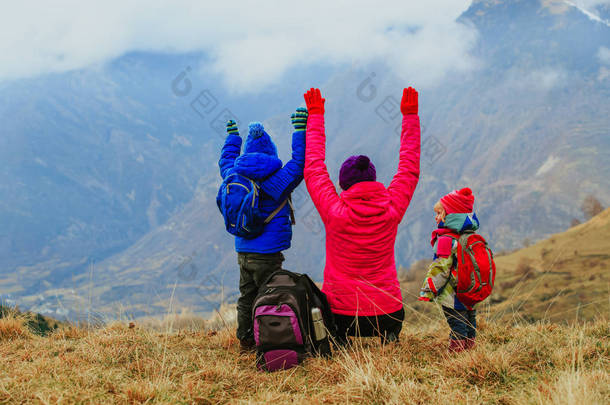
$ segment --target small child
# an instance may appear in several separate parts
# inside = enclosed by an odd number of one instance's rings
[[[431,243],[434,249],[434,260],[430,265],[419,296],[419,301],[434,301],[442,305],[444,314],[451,329],[449,351],[458,352],[473,348],[475,344],[476,328],[476,311],[468,308],[457,299],[456,292],[457,279],[455,254],[457,250],[457,241],[446,234],[453,233],[462,233],[466,231],[476,231],[479,227],[479,221],[473,211],[474,197],[470,188],[464,188],[452,192],[442,197],[434,206],[435,218],[438,228],[432,232]]]
[[[235,236],[235,246],[240,273],[239,284],[240,296],[237,301],[237,328],[236,335],[240,342],[240,350],[245,353],[255,349],[254,329],[252,317],[252,306],[261,285],[274,271],[281,270],[284,259],[283,251],[290,248],[292,237],[293,215],[289,196],[302,181],[305,156],[305,133],[307,122],[307,110],[300,108],[291,117],[294,130],[292,137],[292,159],[284,164],[279,158],[275,144],[261,123],[256,122],[249,124],[249,131],[242,154],[242,141],[235,121],[231,120],[227,123],[227,137],[221,152],[219,163],[220,173],[223,180],[236,173],[257,183],[260,191],[259,209],[262,215],[268,219],[261,234],[255,237]],[[237,198],[236,203],[241,203],[238,197],[231,198]],[[232,196],[240,196],[234,192]]]

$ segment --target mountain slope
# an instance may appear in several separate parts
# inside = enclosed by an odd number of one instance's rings
[[[2,123],[0,142],[0,220],[3,224],[0,235],[0,271],[4,273],[21,267],[23,289],[28,292],[33,286],[28,274],[53,269],[52,277],[39,277],[56,286],[70,277],[75,266],[121,251],[157,225],[164,223],[175,210],[190,199],[197,183],[197,177],[191,174],[203,170],[207,139],[197,135],[198,125],[196,116],[182,113],[182,106],[166,94],[170,81],[166,76],[173,69],[167,63],[150,57],[133,55],[123,57],[106,67],[7,83],[0,90],[0,119]]]
[[[606,316],[610,313],[609,299],[610,291],[610,240],[606,237],[610,232],[610,209],[607,209],[589,221],[518,251],[497,258],[497,287],[493,294],[491,312],[494,319],[506,319],[518,316],[530,320],[548,320],[555,321],[590,320]]]
[[[610,152],[610,63],[599,57],[601,48],[610,48],[610,29],[561,1],[477,1],[461,16],[461,22],[474,25],[481,34],[473,53],[480,61],[477,71],[451,75],[435,87],[421,88],[396,74],[382,62],[338,72],[322,87],[327,101],[327,162],[332,180],[337,181],[339,166],[350,154],[368,154],[378,169],[378,179],[388,185],[397,165],[400,89],[409,84],[420,89],[420,116],[423,127],[421,181],[397,235],[396,262],[404,266],[429,254],[428,235],[434,226],[432,206],[441,195],[466,184],[475,190],[477,213],[482,223],[481,231],[498,251],[519,247],[524,239],[538,240],[567,228],[572,218],[580,216],[580,204],[586,195],[593,194],[604,203],[610,202],[610,167],[606,157]],[[5,218],[9,226],[0,240],[5,252],[12,260],[1,267],[0,286],[26,304],[57,310],[63,306],[72,309],[72,316],[89,308],[114,314],[125,309],[136,316],[163,313],[170,302],[206,312],[235,295],[237,268],[231,239],[224,231],[214,200],[219,180],[216,163],[222,140],[216,133],[204,140],[196,134],[203,124],[181,110],[189,105],[173,99],[170,107],[163,105],[174,71],[167,69],[164,83],[156,85],[161,102],[146,110],[152,96],[144,91],[128,98],[116,96],[86,104],[72,115],[78,116],[88,108],[105,111],[90,124],[92,129],[109,127],[109,144],[99,160],[95,160],[97,134],[90,140],[83,125],[70,132],[72,137],[52,168],[61,167],[61,158],[83,150],[69,174],[50,178],[53,188],[36,181],[22,198],[1,199],[14,202]],[[324,259],[324,234],[322,224],[302,184],[293,196],[298,210],[292,250],[286,251],[286,268],[321,278]],[[273,135],[284,158],[289,157],[290,131],[289,115],[301,100],[297,89],[292,98],[282,94],[274,108],[260,111],[267,129]],[[46,211],[57,230],[50,233],[58,242],[54,244],[34,240],[38,227],[28,227],[25,217],[42,224]],[[161,147],[146,136],[150,122],[158,123],[159,117],[172,117],[167,127],[157,124]],[[116,71],[111,88],[124,86],[135,74],[125,67]],[[62,201],[62,190],[81,204],[88,201],[97,209],[81,211]],[[12,156],[30,156],[34,167],[39,154],[21,154],[17,146],[5,157],[9,163]],[[235,101],[236,105],[264,105],[269,95],[259,99]],[[132,58],[126,65],[144,68],[154,60]],[[19,211],[27,198],[38,202],[35,207]],[[53,105],[58,109],[74,104],[68,97]],[[71,181],[88,166],[93,175]],[[138,167],[139,150],[148,153],[143,167]],[[56,208],[44,211],[47,193]],[[11,182],[12,174],[6,176],[7,183],[19,191],[19,181]],[[142,116],[150,118],[134,124],[128,119]],[[144,90],[150,73],[139,79]],[[112,106],[131,115],[113,114]],[[157,213],[157,221],[150,221],[149,210]],[[95,238],[105,239],[106,243],[90,243]],[[98,259],[90,272],[91,258]],[[186,58],[173,66],[184,66]],[[11,118],[8,110],[1,118]]]

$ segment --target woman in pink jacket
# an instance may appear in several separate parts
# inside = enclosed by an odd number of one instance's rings
[[[402,298],[396,270],[394,248],[397,230],[411,199],[419,179],[420,143],[420,129],[418,113],[418,94],[412,87],[403,90],[401,109],[403,116],[398,170],[388,188],[376,180],[375,167],[366,155],[352,156],[343,163],[339,175],[342,192],[338,194],[329,176],[325,162],[324,100],[319,89],[311,89],[304,95],[309,114],[306,133],[306,150],[304,176],[308,190],[325,226],[326,234],[326,261],[323,286],[336,319],[339,342],[345,342],[347,336],[380,336],[383,341],[397,341],[404,318]]]

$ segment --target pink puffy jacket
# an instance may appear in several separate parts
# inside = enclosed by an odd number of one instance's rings
[[[420,128],[418,115],[403,116],[399,165],[397,172],[388,188],[378,182],[360,182],[338,195],[328,173],[325,163],[325,139],[324,116],[320,114],[313,114],[308,117],[306,136],[306,151],[304,177],[308,190],[325,226],[326,234],[326,262],[324,273],[323,290],[327,295],[332,311],[338,314],[357,316],[369,316],[391,313],[402,309],[402,297],[397,276],[394,251],[397,229],[409,204],[419,179],[420,145]]]

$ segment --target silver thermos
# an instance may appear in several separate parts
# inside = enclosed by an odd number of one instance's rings
[[[316,341],[320,341],[326,337],[326,330],[320,308],[314,307],[311,310],[312,317],[314,329],[314,333]]]

